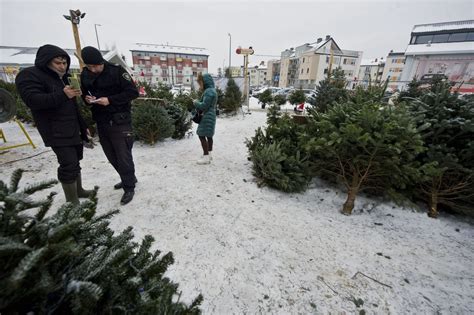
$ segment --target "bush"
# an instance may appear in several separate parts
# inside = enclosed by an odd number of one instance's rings
[[[306,98],[305,94],[304,93],[302,90],[295,90],[291,92],[288,99],[291,104],[294,105],[299,104],[305,102]]]
[[[365,189],[369,189],[381,192],[393,189],[404,189],[408,183],[416,182],[421,176],[420,164],[415,161],[416,156],[425,149],[421,137],[415,128],[412,119],[403,106],[391,108],[370,100],[366,100],[361,103],[351,103],[335,104],[324,113],[315,112],[309,121],[304,147],[311,156],[310,160],[317,173],[324,176],[336,177],[347,189],[347,198],[342,210],[344,214],[351,214],[357,194]]]
[[[429,90],[422,90],[416,99],[408,98],[410,111],[416,121],[416,125],[424,140],[427,151],[416,158],[421,163],[434,166],[426,171],[427,176],[421,184],[413,187],[429,205],[429,216],[438,217],[438,207],[441,206],[445,209],[469,215],[474,216],[474,101],[459,98],[459,94],[451,93],[451,84],[439,81],[433,81]],[[416,96],[417,92],[414,87],[410,93]],[[416,82],[411,82],[416,88]]]
[[[262,109],[266,109],[265,108],[267,104],[272,102],[273,100],[273,99],[272,95],[271,90],[267,89],[258,96],[259,103],[263,104],[261,105]]]
[[[189,114],[187,110],[186,105],[175,104],[171,104],[166,106],[166,110],[169,116],[174,124],[174,131],[172,137],[174,139],[181,139],[185,136],[187,131],[192,127],[192,122]]]
[[[16,85],[13,83],[4,82],[3,80],[0,80],[0,88],[2,88],[6,90],[11,93],[14,98],[16,102],[16,118],[21,121],[27,123],[31,123],[33,122],[33,118],[31,112],[31,111],[25,104],[21,98],[18,92],[17,93]]]
[[[339,103],[343,102],[347,100],[347,90],[345,89],[346,83],[344,72],[340,68],[336,68],[331,74],[330,78],[327,78],[321,81],[316,88],[316,96],[314,101],[312,105],[316,105],[315,109],[320,112],[324,112],[328,110],[334,103]]]
[[[242,94],[239,88],[235,82],[232,78],[229,78],[226,89],[223,101],[222,102],[221,107],[224,113],[235,113],[242,103]]]
[[[23,170],[17,170],[13,173],[9,186],[0,179],[0,313],[5,314],[176,314],[200,314],[199,305],[202,300],[201,294],[188,306],[176,299],[178,286],[163,275],[174,261],[172,252],[161,255],[161,251],[149,252],[154,240],[150,235],[145,236],[140,245],[133,241],[132,226],[117,235],[110,228],[110,219],[118,210],[110,211],[99,216],[96,215],[97,199],[97,186],[91,199],[78,205],[68,203],[60,207],[54,215],[47,215],[52,204],[55,193],[50,193],[45,200],[32,201],[31,194],[51,187],[58,182],[53,180],[31,185],[20,191],[18,186]],[[38,208],[36,213],[31,210]]]
[[[300,192],[305,190],[311,178],[311,174],[309,168],[309,164],[306,157],[301,157],[298,138],[298,134],[301,133],[301,127],[295,123],[289,115],[285,115],[281,116],[280,112],[273,105],[267,114],[267,120],[268,126],[265,134],[260,127],[257,130],[255,136],[246,142],[253,165],[254,175],[259,178],[259,185],[265,185],[288,192]]]
[[[273,99],[274,104],[278,106],[284,105],[286,102],[286,97],[283,95],[278,94],[274,96]]]
[[[132,109],[132,123],[135,135],[136,138],[148,144],[152,145],[159,141],[172,136],[175,130],[174,124],[163,105],[155,101],[139,101],[134,102]]]
[[[287,156],[281,148],[286,144],[278,141],[268,145],[257,145],[253,151],[250,151],[250,156],[253,163],[253,167],[254,175],[260,179],[259,185],[264,184],[277,189],[287,192],[300,192],[305,190],[310,180],[307,161],[301,158],[298,150],[294,155]],[[261,133],[261,130],[256,131]]]

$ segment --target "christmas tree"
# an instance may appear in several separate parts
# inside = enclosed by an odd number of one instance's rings
[[[200,314],[199,305],[202,300],[201,294],[188,306],[179,301],[178,286],[163,275],[173,260],[172,252],[162,255],[160,251],[150,252],[154,237],[146,236],[140,244],[133,242],[132,228],[129,227],[117,235],[109,227],[109,220],[118,210],[111,211],[100,216],[96,216],[97,194],[97,186],[91,199],[77,205],[69,203],[63,205],[52,216],[45,216],[53,203],[54,192],[49,194],[45,200],[35,201],[31,197],[35,192],[49,188],[56,184],[55,180],[46,181],[20,189],[19,184],[23,171],[18,169],[12,175],[9,185],[0,180],[0,313],[7,314]]]

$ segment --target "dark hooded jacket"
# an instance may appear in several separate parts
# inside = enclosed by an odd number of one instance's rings
[[[98,98],[103,97],[107,97],[110,104],[106,106],[95,104],[91,104],[92,115],[94,120],[98,123],[109,123],[112,119],[113,114],[120,113],[131,114],[131,101],[139,96],[138,90],[127,71],[123,67],[104,61],[104,70],[98,75],[93,73],[84,66],[81,76],[81,85],[84,102],[86,94],[92,95]]]
[[[31,109],[33,117],[39,132],[44,142],[45,146],[69,146],[82,144],[82,140],[87,141],[86,129],[86,125],[80,114],[75,98],[69,99],[62,89],[67,85],[67,80],[70,63],[70,58],[64,50],[56,46],[50,45],[44,45],[38,49],[35,61],[35,66],[23,69],[17,76],[15,81],[19,94],[27,106]],[[49,62],[53,59],[60,56],[66,58],[68,64],[66,73],[61,80],[58,74],[48,68]]]

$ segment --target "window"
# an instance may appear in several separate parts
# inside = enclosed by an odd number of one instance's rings
[[[466,41],[468,34],[469,33],[452,33],[454,34],[450,34],[448,41],[449,42],[455,42]]]
[[[328,73],[328,69],[326,69],[328,68],[324,69],[324,74],[327,74]]]
[[[343,60],[343,64],[346,64],[347,63],[347,59],[345,57]]]
[[[182,74],[182,70],[178,70],[177,72],[178,74]]]
[[[468,32],[467,41],[474,41],[474,32],[470,32],[469,34]]]
[[[434,35],[433,38],[432,42],[435,43],[443,43],[447,42],[450,35],[448,34],[436,34],[438,35]]]
[[[307,75],[309,72],[309,68],[307,68],[307,73],[306,71]]]
[[[330,57],[328,56],[326,56],[326,63],[329,63]]]
[[[303,64],[305,62],[305,58],[303,58]]]
[[[303,74],[303,69],[301,69],[301,74]]]
[[[417,36],[416,38],[416,42],[414,43],[419,44],[426,44],[430,41],[432,41],[433,35],[420,35],[422,36]]]

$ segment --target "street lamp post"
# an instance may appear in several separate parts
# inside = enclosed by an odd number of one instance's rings
[[[97,28],[97,26],[101,26],[101,24],[94,24],[96,36],[97,41],[98,49],[100,52],[100,47],[98,35]]]
[[[231,35],[232,34],[228,33],[229,39],[229,77],[232,77],[231,68]]]

